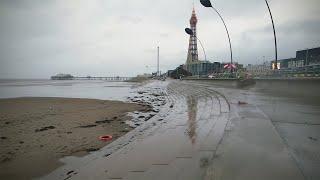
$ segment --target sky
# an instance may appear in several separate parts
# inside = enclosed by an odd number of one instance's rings
[[[198,0],[104,0],[0,0],[0,78],[47,78],[58,73],[69,73],[76,76],[133,76],[147,72],[156,71],[157,53],[157,46],[160,46],[160,69],[164,72],[186,62],[189,37],[184,33],[184,28],[189,27],[189,21],[192,12],[193,2],[198,19],[198,37],[202,42],[205,48],[208,60],[214,62],[229,62],[230,58],[228,40],[223,24],[215,12],[211,9],[202,7]],[[234,60],[242,64],[257,64],[274,59],[274,47],[272,26],[267,7],[263,0],[214,0],[213,4],[223,16],[230,32],[233,49]],[[275,23],[278,37],[279,59],[294,57],[296,50],[311,48],[320,46],[320,0],[269,0]],[[199,59],[205,58],[199,46]]]

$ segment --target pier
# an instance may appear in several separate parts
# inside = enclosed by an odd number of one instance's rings
[[[73,77],[72,80],[99,80],[114,81],[126,81],[131,79],[134,77],[118,77],[120,76],[112,77],[94,77],[89,76],[85,77]]]
[[[126,81],[131,79],[134,77],[125,77],[115,76],[111,77],[93,76],[73,76],[70,74],[63,74],[61,73],[54,76],[51,76],[51,79],[54,80],[98,80],[115,81]]]

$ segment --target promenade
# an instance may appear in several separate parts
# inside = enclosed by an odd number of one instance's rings
[[[249,99],[246,91],[227,88],[217,88],[205,83],[191,83],[187,81],[171,81],[163,82],[156,81],[148,85],[157,88],[159,92],[165,92],[167,101],[159,113],[146,123],[99,151],[82,158],[70,157],[62,160],[67,164],[41,179],[173,179],[254,179],[311,179],[319,176],[313,163],[308,162],[304,164],[297,158],[290,147],[279,133],[270,118]],[[238,101],[248,101],[248,104],[239,105]],[[317,144],[313,148],[318,148]]]

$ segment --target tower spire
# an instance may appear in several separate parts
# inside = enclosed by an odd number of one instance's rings
[[[195,12],[195,8],[194,1],[193,2],[193,12]]]
[[[193,62],[197,62],[198,61],[198,57],[197,40],[196,26],[198,21],[197,18],[195,10],[193,4],[192,16],[191,14],[190,23],[190,27],[194,34],[190,35],[189,44],[188,55],[186,64],[189,64]]]

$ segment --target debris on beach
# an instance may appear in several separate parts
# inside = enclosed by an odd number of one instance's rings
[[[100,150],[97,148],[89,148],[85,150],[87,151],[85,152],[92,152]]]
[[[104,120],[97,121],[94,123],[99,124],[111,123],[113,120],[106,119]]]
[[[162,95],[155,93],[153,93],[150,95],[158,97]]]
[[[90,125],[87,125],[79,126],[79,128],[90,128],[98,126],[94,124]]]
[[[68,172],[67,171],[67,175],[69,175],[73,173],[74,171],[73,170]]]
[[[247,102],[239,101],[238,100],[238,104],[241,105],[247,105],[248,103]]]
[[[157,109],[153,109],[152,112],[158,113],[160,111]]]
[[[309,139],[313,141],[317,141],[318,139],[310,136],[309,138],[308,136]]]
[[[137,103],[141,105],[146,107],[146,109],[141,111],[136,111],[128,114],[133,118],[131,120],[127,120],[126,122],[130,127],[135,128],[142,125],[142,124],[151,119],[155,116],[160,112],[160,108],[166,104],[166,97],[165,99],[166,94],[164,89],[163,88],[155,87],[143,87],[143,88],[135,92],[138,94],[131,95],[133,96],[127,98],[129,102]],[[171,109],[174,106],[172,105]]]
[[[36,129],[35,132],[39,132],[46,131],[51,129],[55,129],[55,127],[53,126],[46,126],[48,127],[39,128],[41,129]]]
[[[103,156],[107,157],[111,155],[111,154],[112,153],[108,153]]]
[[[2,160],[0,162],[4,163],[12,160],[13,159],[9,157],[5,157],[0,159]]]
[[[73,170],[72,170],[70,171],[69,171],[66,173],[67,177],[63,179],[65,180],[69,179],[74,175],[79,174]]]
[[[125,133],[129,132],[129,129],[127,128],[123,129],[125,130],[121,130],[121,132]]]

